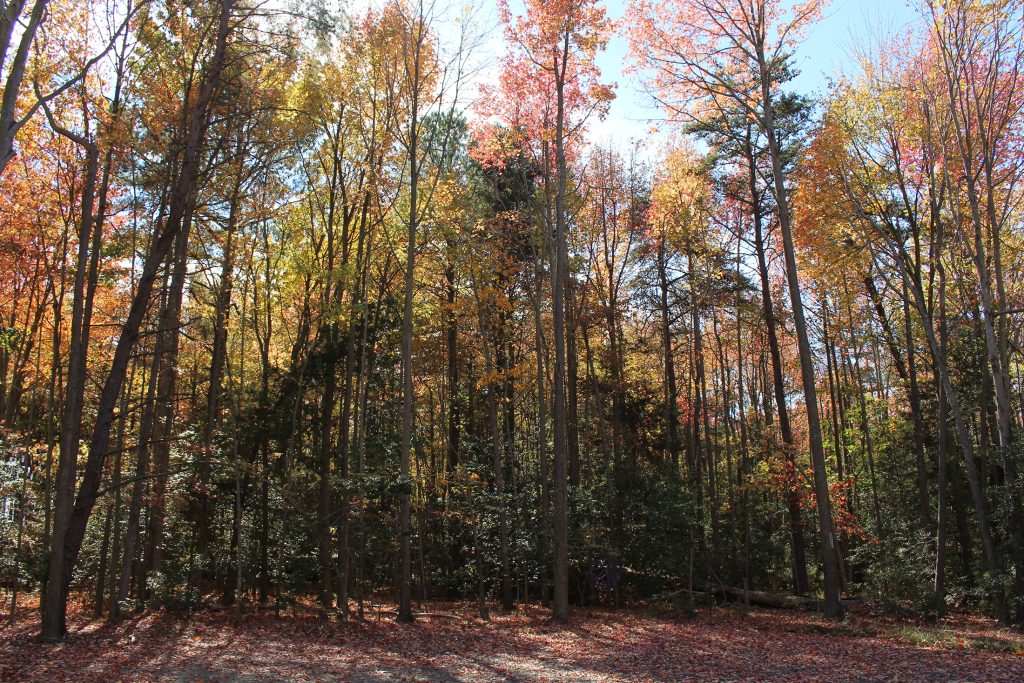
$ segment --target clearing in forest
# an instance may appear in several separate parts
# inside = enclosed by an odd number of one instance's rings
[[[232,612],[203,612],[186,619],[163,612],[146,613],[112,626],[74,609],[69,637],[62,644],[38,644],[37,612],[26,607],[14,623],[0,625],[0,680],[145,681],[428,681],[432,682],[757,680],[762,681],[1024,681],[1024,635],[995,628],[990,620],[961,614],[936,624],[869,615],[867,607],[855,609],[846,622],[832,625],[813,613],[783,610],[702,609],[692,618],[675,611],[640,608],[627,610],[575,609],[569,627],[555,627],[548,621],[548,611],[530,605],[481,623],[469,603],[436,603],[426,607],[433,615],[410,625],[395,623],[391,606],[371,612],[362,623],[342,623],[305,615],[246,614],[237,622]]]

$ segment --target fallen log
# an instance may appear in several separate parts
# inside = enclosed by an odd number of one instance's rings
[[[699,588],[690,589],[688,588],[683,588],[671,592],[655,596],[655,600],[666,601],[672,601],[685,596],[689,597],[692,599],[697,595],[707,595],[709,592]]]
[[[817,601],[811,598],[799,596],[781,594],[763,591],[755,591],[729,586],[721,586],[718,592],[725,597],[742,603],[746,605],[782,609],[805,609],[817,607]]]
[[[461,621],[465,620],[462,616],[454,614],[426,612],[413,612],[412,615],[415,618],[430,618],[447,619]],[[399,614],[397,610],[388,610],[387,613],[396,616]]]
[[[714,595],[721,598],[738,602],[748,605],[779,609],[817,609],[818,601],[812,598],[761,591],[756,591],[722,585],[716,588],[707,587],[690,589],[685,588],[661,595],[659,599],[665,601],[671,601],[688,595],[692,599],[697,595]]]

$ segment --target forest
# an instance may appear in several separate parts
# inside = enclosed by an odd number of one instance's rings
[[[337,625],[382,618],[427,629],[450,608],[477,624],[527,613],[552,626],[651,608],[686,618],[716,603],[744,606],[753,615],[806,614],[827,630],[864,608],[930,623],[964,613],[1002,634],[1024,625],[1024,3],[1019,0],[914,0],[907,23],[858,36],[842,70],[814,94],[797,87],[806,35],[833,10],[825,0],[630,0],[615,20],[600,0],[289,2],[285,0],[1,0],[0,68],[0,608],[42,642],[63,641],[84,621],[107,628],[160,613],[187,619],[294,614]],[[650,118],[597,135],[617,97],[643,99]],[[600,66],[611,40],[627,45],[622,78]],[[1024,640],[1017,640],[1015,667],[1024,676]]]

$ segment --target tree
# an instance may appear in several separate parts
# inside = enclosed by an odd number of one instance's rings
[[[186,117],[188,124],[185,131],[180,171],[172,190],[166,220],[155,232],[101,392],[95,425],[89,444],[89,453],[82,482],[74,490],[76,463],[74,458],[61,459],[58,466],[54,520],[47,581],[43,604],[42,638],[59,641],[66,633],[66,607],[71,577],[84,537],[89,516],[95,504],[108,451],[115,407],[127,370],[130,355],[139,334],[139,330],[158,270],[181,230],[192,199],[200,162],[201,146],[209,126],[210,107],[219,88],[232,26],[233,0],[223,0],[219,6],[213,51],[201,84],[195,106]]]
[[[565,207],[569,173],[567,151],[589,113],[610,99],[611,91],[599,84],[594,58],[606,41],[607,22],[603,8],[590,0],[569,0],[563,3],[526,2],[524,16],[513,18],[508,5],[501,5],[501,15],[508,37],[521,56],[511,58],[504,67],[506,73],[515,70],[532,80],[531,89],[541,95],[550,106],[536,113],[546,117],[534,123],[553,137],[554,148],[553,162],[548,162],[554,188],[552,239],[552,305],[554,333],[554,376],[553,417],[554,445],[553,471],[554,493],[553,517],[554,619],[564,622],[568,619],[568,464],[567,423],[565,289],[568,278],[568,249]]]
[[[686,0],[658,6],[642,3],[635,5],[641,18],[631,35],[637,58],[655,71],[651,84],[657,98],[677,114],[698,119],[719,101],[728,100],[754,121],[767,141],[773,191],[782,236],[791,303],[801,360],[801,376],[807,414],[824,569],[825,613],[832,618],[841,618],[839,561],[835,544],[824,449],[818,411],[814,362],[804,312],[793,238],[792,213],[776,119],[775,103],[780,85],[788,69],[787,63],[798,34],[819,15],[824,3],[815,1],[797,5],[787,11],[780,2],[740,2],[714,3],[697,0]]]

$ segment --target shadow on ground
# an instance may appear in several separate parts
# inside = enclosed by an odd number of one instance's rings
[[[187,620],[160,612],[143,614],[115,625],[71,615],[72,630],[63,644],[36,643],[35,611],[26,608],[15,622],[0,627],[0,680],[153,681],[262,683],[267,680],[456,683],[505,683],[535,681],[679,681],[693,680],[826,681],[1024,681],[1024,636],[995,629],[988,621],[962,618],[931,627],[856,615],[844,624],[832,625],[807,612],[716,609],[690,619],[669,610],[577,610],[569,627],[552,627],[544,611],[530,606],[483,623],[475,619],[468,604],[431,605],[430,610],[447,618],[425,618],[412,625],[400,625],[385,617],[357,623],[322,620],[310,615],[251,614],[237,620],[229,613],[202,612]],[[922,633],[935,636],[936,646],[921,646]],[[919,640],[911,642],[899,635],[912,631]]]

